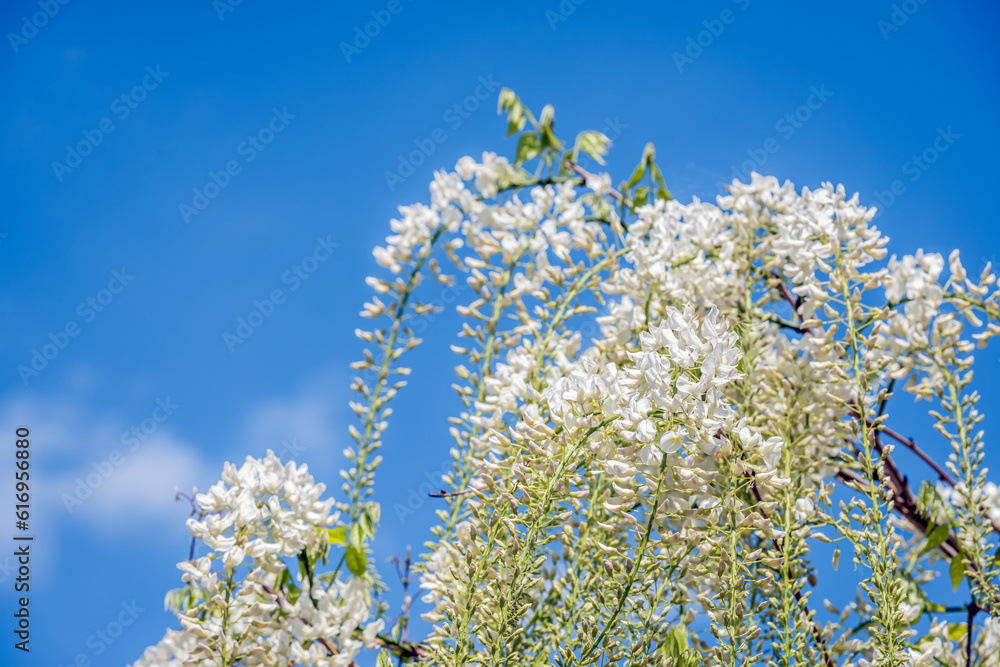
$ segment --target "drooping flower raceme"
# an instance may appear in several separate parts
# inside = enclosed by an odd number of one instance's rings
[[[650,145],[630,177],[616,189],[609,174],[584,169],[582,158],[601,164],[609,142],[597,132],[582,132],[571,147],[556,139],[551,107],[537,118],[508,90],[499,103],[518,142],[513,159],[487,152],[434,175],[427,203],[401,207],[385,244],[373,252],[380,274],[367,279],[374,294],[360,313],[374,325],[356,333],[370,347],[355,368],[352,438],[341,496],[335,504],[301,467],[268,458],[225,469],[222,481],[200,496],[188,526],[207,552],[180,565],[186,586],[169,597],[181,624],[136,664],[254,664],[351,665],[364,647],[382,650],[378,658],[452,667],[513,664],[596,665],[1000,665],[1000,591],[996,561],[1000,494],[986,476],[971,352],[1000,332],[1000,294],[990,267],[971,280],[957,254],[888,255],[888,239],[872,222],[876,211],[830,182],[811,190],[756,174],[713,202],[678,203],[667,191]],[[462,320],[456,345],[457,413],[449,422],[453,468],[444,478],[427,552],[418,564],[420,596],[404,592],[400,617],[387,618],[386,586],[366,555],[381,513],[370,497],[393,402],[410,372],[398,362],[434,326],[441,303],[435,285],[444,286]],[[903,394],[934,403],[928,421],[943,441],[924,448],[902,434],[893,409]],[[974,601],[947,599],[940,577],[966,583]],[[835,581],[834,599],[813,600],[819,579]],[[410,611],[430,624],[427,635],[413,638]],[[409,583],[409,559],[398,574]]]
[[[289,661],[302,665],[347,667],[364,646],[373,647],[376,635],[384,626],[383,619],[371,619],[371,584],[358,576],[341,577],[336,571],[324,575],[311,569],[325,560],[338,519],[333,499],[324,499],[325,484],[316,484],[304,465],[284,464],[270,451],[264,459],[248,458],[241,467],[226,463],[220,482],[195,497],[200,516],[187,520],[192,535],[209,549],[208,555],[178,564],[186,587],[175,592],[172,604],[179,608],[180,632],[169,631],[160,644],[147,650],[135,666],[186,665],[287,665]],[[306,564],[304,576],[290,577],[289,558]]]

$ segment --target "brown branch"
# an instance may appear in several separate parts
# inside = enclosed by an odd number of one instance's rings
[[[893,510],[909,521],[920,533],[927,535],[932,527],[930,519],[922,515],[918,510],[915,502],[911,502],[907,497],[898,492],[890,480],[887,486],[893,494]],[[863,492],[867,492],[868,480],[862,477],[852,470],[842,468],[837,471],[835,477],[844,484]],[[937,548],[950,560],[961,552],[956,537],[953,532],[949,531],[949,537]]]
[[[939,476],[940,480],[954,488],[956,484],[955,480],[935,461],[931,457],[918,447],[916,441],[911,438],[905,438],[897,432],[890,428],[882,426],[881,431],[900,444],[902,444],[913,452],[922,460]],[[869,425],[871,421],[869,418]]]
[[[804,303],[803,299],[792,294],[781,275],[773,270],[771,275],[777,282],[777,289],[779,294],[784,301],[790,305],[799,320],[800,324],[803,320],[798,310]],[[813,334],[812,327],[803,327],[801,324],[792,328],[802,334]]]
[[[914,453],[938,475],[939,479],[953,488],[957,488],[957,483],[934,459],[920,448],[914,439],[904,437],[896,431],[884,425],[875,426],[872,418],[866,418],[866,424],[871,428],[875,428],[875,444],[881,456],[883,451],[879,433],[882,432]],[[883,456],[887,469],[890,465],[898,476],[895,464],[890,456]],[[902,489],[909,493],[907,477],[899,475]],[[851,405],[851,415],[856,419],[861,418],[854,404]],[[1000,525],[991,520],[990,524],[995,533],[1000,534]]]

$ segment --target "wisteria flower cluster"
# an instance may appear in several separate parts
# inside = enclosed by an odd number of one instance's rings
[[[378,667],[405,662],[454,667],[473,665],[645,665],[1000,666],[1000,490],[987,476],[972,352],[1000,332],[1000,293],[990,266],[971,279],[957,254],[888,255],[889,239],[871,223],[876,212],[830,182],[811,190],[756,174],[713,202],[673,200],[649,145],[629,178],[616,187],[600,168],[611,142],[598,132],[582,132],[570,146],[557,139],[551,106],[535,117],[510,90],[502,91],[499,106],[518,145],[512,159],[487,152],[434,175],[428,203],[402,207],[386,243],[373,252],[382,274],[367,279],[375,294],[360,313],[375,324],[356,333],[370,347],[355,367],[352,438],[340,499],[328,499],[304,468],[269,457],[224,469],[222,481],[194,499],[189,529],[207,553],[179,564],[185,586],[167,597],[181,623],[135,665],[356,665],[369,648]],[[399,363],[435,310],[434,282],[458,294],[457,413],[449,425],[453,470],[444,477],[428,551],[414,564],[422,596],[409,596],[410,560],[399,562],[403,612],[391,618],[389,589],[367,557],[381,511],[371,497],[393,402],[411,371]],[[901,433],[893,415],[905,396],[931,403],[927,422],[941,437],[925,449]],[[411,605],[429,628],[422,640],[409,637]]]
[[[322,667],[347,667],[363,647],[373,647],[385,620],[371,617],[371,583],[362,576],[352,576],[355,564],[343,579],[337,570],[320,575],[313,567],[325,561],[331,546],[347,541],[332,499],[322,499],[326,486],[315,483],[304,465],[284,464],[270,451],[262,461],[249,457],[241,468],[226,463],[220,482],[195,498],[198,515],[187,520],[190,532],[209,549],[210,554],[178,564],[185,586],[168,596],[168,605],[177,609],[182,631],[169,631],[159,645],[149,648],[135,665],[280,665],[295,664]],[[297,559],[302,566],[297,585],[291,581],[287,558]]]

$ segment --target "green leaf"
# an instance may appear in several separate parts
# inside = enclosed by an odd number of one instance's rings
[[[164,605],[166,610],[175,613],[194,605],[195,599],[193,591],[189,585],[184,587],[171,590],[166,594]]]
[[[295,604],[299,598],[301,594],[301,590],[294,582],[290,581],[286,585],[286,590],[289,601],[293,604]]]
[[[347,532],[345,527],[338,527],[334,528],[327,528],[326,530],[329,542],[331,545],[338,544],[343,544],[347,542]]]
[[[297,558],[301,580],[306,581],[310,579],[311,577],[309,569],[309,564],[308,557],[305,550],[304,550],[298,554]]]
[[[942,525],[934,528],[928,535],[923,548],[921,551],[921,555],[933,551],[946,541],[949,535],[949,527],[946,525]]]
[[[643,165],[650,165],[654,163],[655,157],[655,148],[654,144],[650,142],[646,144],[643,151],[642,160]]]
[[[950,623],[948,626],[948,636],[951,641],[957,641],[965,637],[968,631],[968,627],[962,624]]]
[[[646,166],[644,162],[639,164],[636,168],[626,186],[630,189],[640,182],[643,177],[645,173]]]
[[[919,491],[917,495],[917,507],[918,511],[924,514],[930,514],[930,511],[933,507],[933,503],[937,494],[933,484],[925,480],[922,483]]]
[[[374,536],[375,529],[380,522],[381,512],[381,507],[379,503],[375,502],[369,502],[366,506],[365,515],[370,523],[370,534]]]
[[[508,117],[508,137],[520,131],[524,127],[526,120],[524,107],[518,97],[509,88],[504,88],[501,92],[498,101],[498,114],[507,111]]]
[[[390,637],[398,637],[402,636],[403,631],[408,627],[408,620],[406,616],[399,616],[396,622],[393,626],[390,632],[388,633]]]
[[[276,588],[278,591],[282,590],[285,586],[291,582],[291,576],[287,566],[278,577],[276,583]]]
[[[541,134],[541,143],[543,148],[551,147],[556,150],[562,150],[562,143],[556,137],[551,125],[546,125],[541,128],[540,136]]]
[[[348,543],[360,548],[364,543],[365,538],[363,533],[363,529],[359,523],[355,523],[350,526],[348,530]]]
[[[953,589],[957,591],[965,575],[965,560],[961,553],[953,558],[949,569],[949,573]]]
[[[611,140],[602,133],[594,131],[583,131],[577,137],[573,153],[574,153],[574,162],[578,152],[582,151],[601,165],[605,165],[604,155],[606,155],[611,144]]]
[[[680,657],[687,648],[687,639],[685,629],[681,626],[673,626],[666,634],[664,646],[665,657]]]
[[[519,165],[531,160],[538,156],[542,151],[541,141],[538,135],[532,131],[521,135],[516,152],[515,165]]]
[[[638,207],[643,205],[647,202],[648,198],[648,190],[645,186],[641,186],[636,189],[635,194],[633,198],[633,206]]]
[[[950,517],[950,504],[945,502],[937,489],[935,484],[925,480],[922,484],[917,499],[917,509],[923,515],[932,517],[943,513]]]
[[[392,657],[391,653],[383,649],[377,657],[376,667],[392,667]]]
[[[347,566],[351,573],[357,576],[362,576],[366,571],[366,559],[364,551],[358,545],[350,544],[347,548],[345,559]]]
[[[666,188],[662,174],[659,168],[655,164],[651,164],[651,168],[655,177],[658,186],[657,191],[657,197],[668,201],[673,199],[672,196]]]
[[[362,541],[374,537],[375,529],[378,522],[379,514],[379,505],[376,503],[369,503],[365,505],[359,517],[358,522]]]

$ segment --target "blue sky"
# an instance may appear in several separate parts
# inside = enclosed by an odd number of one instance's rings
[[[0,199],[0,297],[4,318],[0,356],[0,438],[12,440],[16,425],[33,431],[33,639],[31,664],[126,664],[161,636],[171,617],[162,611],[163,593],[180,582],[175,563],[187,556],[186,507],[173,501],[173,487],[209,486],[225,462],[274,449],[310,463],[319,478],[335,488],[347,437],[350,364],[362,350],[353,334],[373,263],[370,249],[384,237],[396,206],[426,199],[431,172],[484,149],[513,152],[495,110],[498,85],[511,87],[535,110],[552,103],[561,135],[602,129],[616,141],[608,166],[618,182],[652,140],[674,196],[715,198],[719,183],[751,168],[809,186],[831,179],[885,209],[878,219],[897,252],[962,250],[970,271],[995,258],[1000,242],[993,217],[998,130],[996,6],[985,2],[910,2],[775,3],[747,0],[696,3],[580,2],[433,3],[417,0],[279,5],[250,0],[234,5],[203,0],[168,3],[10,1],[0,11],[0,62],[6,101],[0,112]],[[421,495],[448,455],[446,415],[455,410],[447,355],[455,318],[445,315],[429,323],[426,346],[412,356],[413,383],[397,402],[378,485],[384,516],[379,558],[421,547],[433,516],[431,501],[422,498],[402,520],[393,508]],[[223,338],[277,289],[281,301],[241,345]],[[996,402],[1000,389],[994,349],[978,371],[986,407]],[[109,473],[71,513],[63,500],[94,470]],[[400,159],[421,146],[434,151],[400,182]],[[47,345],[50,358],[36,376],[19,370]],[[374,13],[386,24],[366,43],[358,37]],[[932,442],[931,430],[913,418],[902,429]],[[13,605],[9,574],[0,566],[4,611]],[[116,638],[100,638],[123,612],[130,622]],[[0,654],[7,663],[14,653],[5,639]],[[7,545],[12,528],[5,519],[0,535]],[[9,473],[0,487],[10,497]]]

